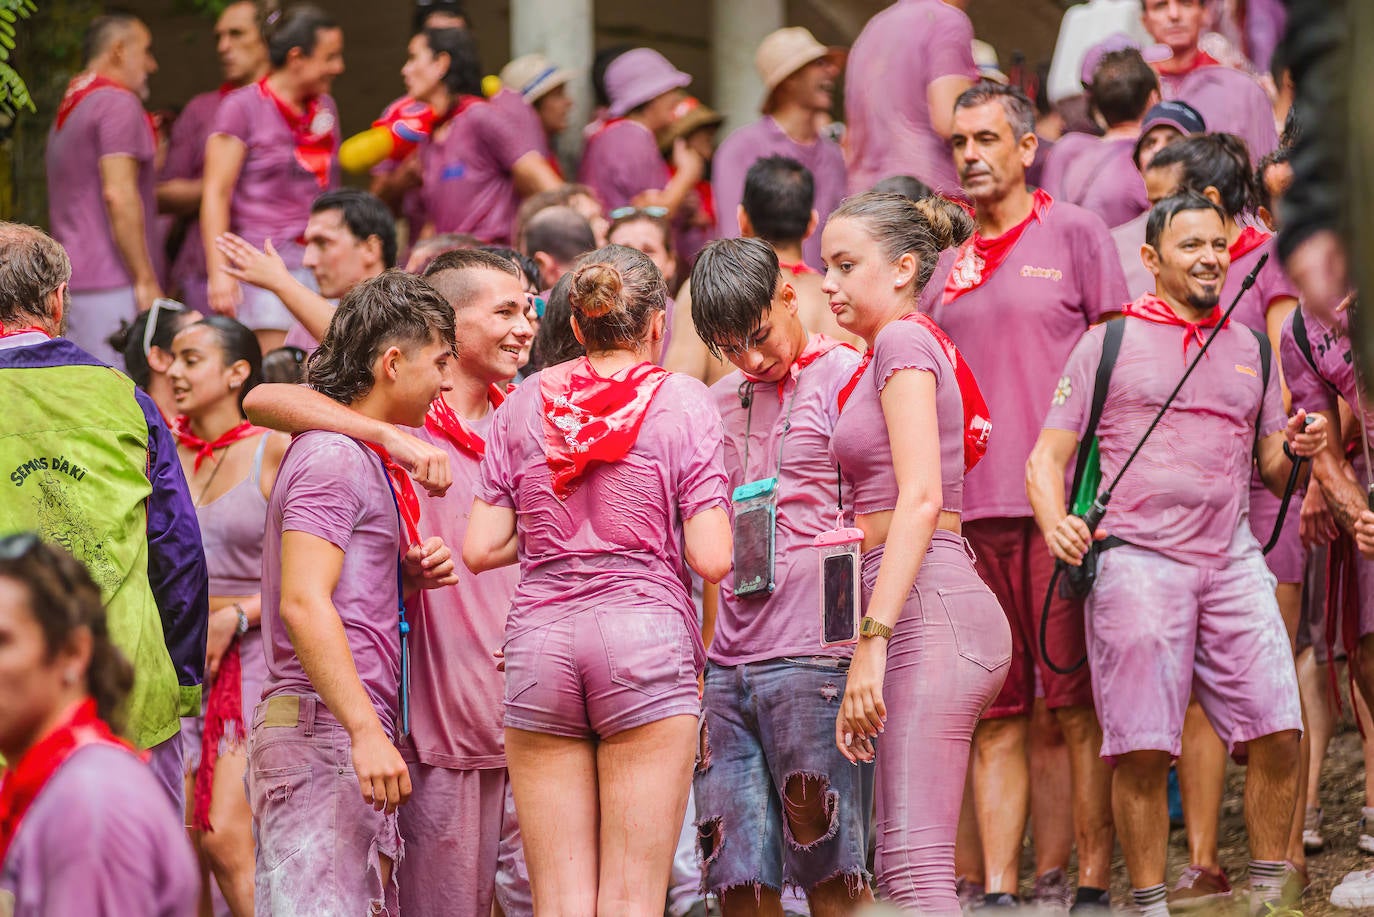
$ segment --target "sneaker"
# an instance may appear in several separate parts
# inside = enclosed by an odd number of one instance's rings
[[[1219,868],[1213,868],[1190,865],[1182,873],[1168,896],[1168,904],[1171,910],[1182,912],[1212,905],[1232,897],[1231,885],[1224,871]]]
[[[1105,890],[1089,889],[1080,886],[1075,896],[1075,901],[1070,910],[1071,914],[1087,917],[1106,917],[1111,914],[1111,907],[1110,892]]]
[[[1374,854],[1374,835],[1369,834],[1368,825],[1369,816],[1371,811],[1369,808],[1364,808],[1360,819],[1358,825],[1359,836],[1357,844],[1359,849],[1364,852]]]
[[[1361,908],[1374,906],[1374,871],[1356,870],[1346,875],[1339,885],[1332,890],[1330,897],[1330,904],[1342,908]]]
[[[980,883],[974,883],[961,876],[956,880],[956,893],[961,909],[967,913],[980,906],[985,895],[985,886]]]
[[[1067,914],[1073,902],[1073,892],[1067,876],[1062,868],[1056,868],[1048,871],[1036,879],[1030,902],[1047,914]]]
[[[1321,831],[1323,809],[1319,807],[1308,807],[1305,812],[1305,819],[1302,839],[1305,851],[1309,853],[1321,852],[1325,845],[1325,839]],[[1370,840],[1374,843],[1374,837]]]
[[[1009,893],[992,893],[984,895],[982,902],[982,908],[1019,908],[1021,903],[1019,899],[1016,895]]]

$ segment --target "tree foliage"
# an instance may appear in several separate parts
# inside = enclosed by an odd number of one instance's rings
[[[0,0],[0,115],[11,119],[21,110],[35,112],[36,108],[26,82],[12,64],[10,59],[17,46],[19,22],[27,19],[36,12],[37,8],[33,0]]]

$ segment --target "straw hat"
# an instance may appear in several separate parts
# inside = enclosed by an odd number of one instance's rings
[[[656,139],[662,151],[668,152],[676,139],[689,137],[692,133],[704,127],[717,126],[724,121],[724,116],[702,103],[696,97],[686,96],[674,107],[672,123],[658,132]]]
[[[575,75],[575,70],[560,68],[549,61],[544,55],[537,53],[530,53],[512,60],[500,71],[499,77],[502,85],[521,93],[525,100],[532,104],[554,89],[569,82]]]
[[[685,87],[691,83],[691,77],[673,66],[661,53],[648,48],[635,48],[617,57],[606,70],[604,83],[610,103],[608,110],[611,117],[622,117],[629,112],[669,91]]]
[[[764,38],[757,49],[755,57],[755,67],[765,87],[764,109],[767,110],[772,93],[787,78],[812,62],[828,57],[838,66],[842,66],[845,54],[841,49],[831,48],[821,44],[805,27],[788,27],[774,31]]]
[[[972,43],[972,55],[976,66],[979,71],[981,78],[1003,85],[1008,85],[1010,81],[1006,74],[1000,70],[998,54],[992,45],[982,40],[974,39]]]

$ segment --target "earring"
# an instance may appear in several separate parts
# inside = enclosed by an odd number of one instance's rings
[[[69,669],[64,673],[63,682],[68,687],[73,686],[77,683],[78,677],[78,673],[74,670]]]
[[[240,382],[236,381],[231,381],[229,384],[229,390],[234,391],[240,388]]]

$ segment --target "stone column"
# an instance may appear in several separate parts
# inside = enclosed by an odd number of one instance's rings
[[[786,24],[786,0],[713,0],[712,32],[714,99],[709,101],[726,119],[719,136],[723,138],[731,130],[757,119],[762,98],[763,88],[754,67],[754,56],[758,45],[765,36]]]
[[[558,151],[565,165],[576,162],[582,146],[581,128],[591,117],[593,103],[590,76],[593,59],[594,0],[511,0],[511,58],[534,52],[542,53],[557,65],[578,71],[578,75],[567,85],[574,102],[568,128],[558,139]],[[569,174],[569,180],[575,180],[575,174]]]

